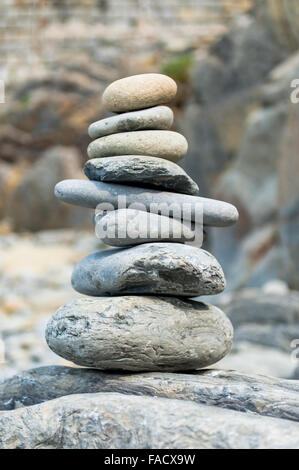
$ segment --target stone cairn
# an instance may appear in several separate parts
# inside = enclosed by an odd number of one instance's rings
[[[233,331],[231,323],[223,312],[212,305],[188,299],[193,297],[219,293],[225,289],[225,278],[221,267],[213,255],[191,243],[186,243],[194,233],[194,225],[189,227],[179,218],[151,212],[151,204],[163,204],[167,207],[174,203],[181,208],[186,204],[190,209],[190,220],[195,221],[195,208],[200,205],[203,215],[203,226],[229,226],[237,221],[238,213],[235,207],[224,202],[200,197],[197,184],[176,163],[187,153],[187,142],[183,136],[170,130],[173,122],[173,111],[166,105],[175,97],[177,86],[171,78],[158,74],[142,74],[121,79],[109,85],[103,95],[103,104],[107,110],[118,114],[91,124],[88,135],[93,139],[88,148],[89,159],[84,168],[88,180],[66,180],[56,184],[55,193],[61,201],[90,208],[102,207],[95,219],[103,241],[113,247],[87,256],[76,265],[72,277],[72,284],[75,290],[90,297],[82,297],[60,308],[47,324],[46,337],[49,347],[60,356],[79,365],[104,370],[143,371],[186,371],[210,366],[225,356],[231,348]],[[120,196],[123,204],[119,208]]]

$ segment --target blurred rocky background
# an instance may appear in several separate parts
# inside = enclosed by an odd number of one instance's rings
[[[235,228],[209,230],[208,247],[224,267],[229,289],[213,299],[231,318],[235,328],[234,348],[230,356],[219,363],[221,367],[288,378],[299,377],[295,349],[299,344],[299,280],[299,104],[291,103],[292,81],[299,78],[299,5],[297,0],[61,0],[2,0],[0,7],[0,79],[5,85],[5,102],[0,104],[0,329],[6,356],[0,365],[0,377],[11,375],[20,370],[41,365],[65,363],[49,351],[44,341],[43,329],[48,318],[62,304],[77,296],[70,286],[70,275],[73,265],[87,253],[103,247],[93,234],[92,213],[60,203],[53,197],[53,186],[63,178],[83,178],[82,166],[87,157],[86,148],[89,142],[87,127],[93,121],[105,116],[101,103],[101,93],[109,82],[126,75],[148,72],[161,72],[173,76],[180,89],[174,106],[176,127],[189,140],[189,152],[182,165],[198,183],[202,195],[232,202],[239,208],[240,220]]]

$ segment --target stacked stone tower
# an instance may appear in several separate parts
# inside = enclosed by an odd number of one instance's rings
[[[187,298],[219,293],[225,289],[225,278],[221,267],[213,256],[198,245],[198,234],[206,226],[227,226],[236,222],[238,217],[237,209],[230,204],[200,197],[198,186],[176,163],[187,153],[187,142],[183,136],[170,130],[173,122],[173,112],[165,104],[170,102],[176,94],[176,84],[171,78],[158,74],[144,74],[121,79],[108,86],[103,95],[103,104],[107,110],[118,114],[91,124],[88,135],[93,139],[88,149],[89,159],[84,170],[89,180],[64,180],[55,187],[55,195],[64,202],[96,209],[95,223],[97,235],[107,244],[114,247],[86,256],[74,269],[72,283],[75,290],[90,297],[82,297],[60,308],[48,323],[46,337],[49,347],[59,355],[79,365],[100,369],[120,369],[126,371],[178,371],[198,369],[215,363],[227,354],[232,344],[232,326],[225,314],[212,305],[191,300]],[[186,220],[183,216],[185,207],[189,215]]]

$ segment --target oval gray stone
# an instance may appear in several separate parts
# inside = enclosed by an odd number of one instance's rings
[[[143,131],[138,131],[124,132],[110,135],[99,138],[90,143],[87,150],[89,158],[97,158],[124,155],[143,155],[154,156],[176,162],[180,160],[187,152],[188,144],[184,136],[176,132],[163,130],[145,130]]]
[[[94,139],[107,135],[128,131],[133,131],[145,129],[160,129],[165,130],[170,129],[173,123],[173,112],[168,106],[157,106],[151,108],[125,113],[100,120],[93,123],[89,126],[88,133],[91,138]]]
[[[75,266],[72,276],[72,284],[75,290],[81,293],[94,296],[103,296],[133,294],[157,294],[196,297],[194,296],[216,294],[223,291],[225,287],[225,279],[221,266],[213,255],[199,248],[178,243],[148,243],[128,248],[113,248],[88,255]]]
[[[170,102],[175,97],[177,90],[177,86],[174,80],[166,75],[154,73],[147,73],[123,78],[111,83],[105,90],[102,97],[102,101],[106,109],[115,112],[123,112],[146,108]]]
[[[177,220],[156,214],[132,209],[119,209],[121,210],[111,211],[100,217],[96,217],[96,233],[98,238],[102,240],[105,244],[113,246],[125,246],[162,241],[177,242],[183,243],[186,241],[194,241],[194,232],[191,228]]]
[[[123,156],[100,158],[95,158],[87,161],[84,168],[85,174],[90,180],[131,184],[135,186],[152,187],[182,193],[193,195],[197,195],[199,191],[198,185],[192,180],[182,168],[173,162],[163,159],[151,156],[127,155]]]
[[[200,197],[161,191],[117,184],[112,184],[101,182],[71,179],[59,182],[55,187],[55,193],[56,197],[64,202],[72,204],[95,209],[99,204],[106,204],[111,205],[111,209],[118,209],[120,198],[125,204],[126,209],[133,204],[142,204],[149,212],[152,204],[157,205],[163,204],[170,208],[174,204],[179,205],[183,213],[184,208],[190,207],[190,218],[194,222],[198,212],[203,211],[203,224],[209,226],[218,226],[222,227],[234,224],[238,219],[238,211],[234,206],[226,202]],[[189,209],[185,219],[187,220]]]
[[[233,329],[229,320],[223,312],[214,306],[194,301],[185,301],[175,298],[168,298],[133,296],[91,299],[78,299],[60,308],[49,321],[46,330],[46,339],[49,346],[56,354],[79,365],[100,369],[118,369],[134,371],[168,371],[191,370],[208,366],[220,360],[229,352],[232,344]]]

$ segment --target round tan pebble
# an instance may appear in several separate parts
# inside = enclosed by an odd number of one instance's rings
[[[136,131],[126,132],[105,136],[95,140],[88,145],[88,154],[90,159],[126,155],[144,155],[162,158],[175,162],[181,159],[187,152],[188,144],[184,136],[176,132],[171,131],[149,130],[144,131]]]
[[[177,86],[174,80],[165,75],[153,73],[135,75],[118,80],[110,84],[105,90],[103,94],[102,100],[105,108],[112,112],[123,112],[137,110],[154,106],[168,103],[175,97],[177,90]]]

